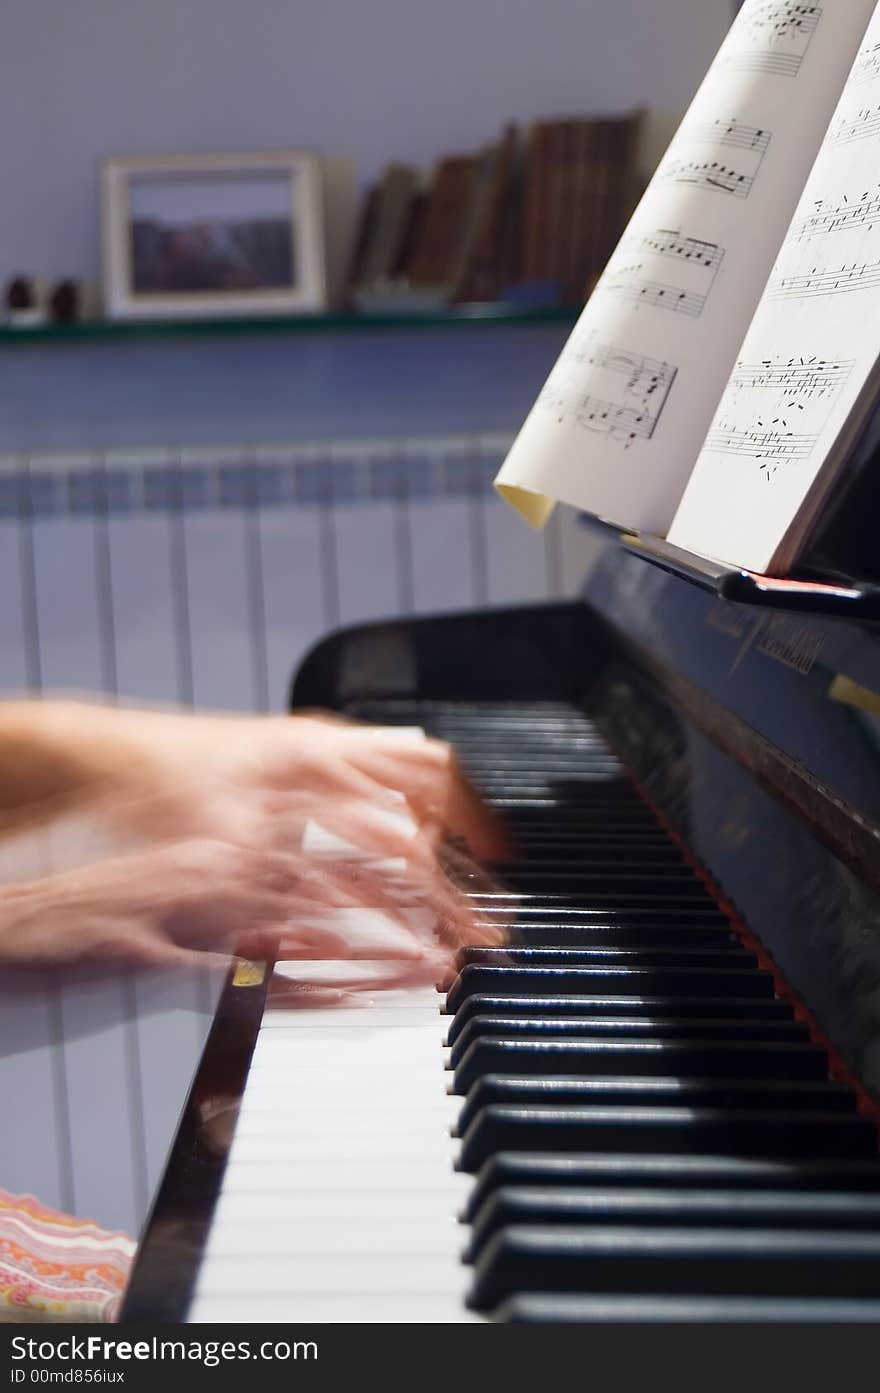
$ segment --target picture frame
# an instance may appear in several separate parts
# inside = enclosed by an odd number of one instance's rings
[[[325,249],[325,204],[320,157],[302,150],[232,154],[112,157],[101,163],[102,280],[105,316],[112,319],[133,319],[250,316],[319,312],[327,307],[328,285]]]

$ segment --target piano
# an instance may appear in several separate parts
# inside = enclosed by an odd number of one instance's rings
[[[417,726],[453,742],[463,765],[508,826],[515,853],[497,872],[498,890],[473,889],[481,914],[510,923],[510,947],[465,949],[450,990],[379,991],[358,1006],[281,1011],[266,1003],[266,969],[240,963],[226,985],[137,1258],[122,1320],[431,1322],[872,1321],[880,1317],[880,637],[846,619],[728,602],[626,550],[612,531],[595,524],[583,532],[587,578],[577,601],[362,626],[330,636],[309,655],[292,683],[292,707],[320,706],[372,721]]]

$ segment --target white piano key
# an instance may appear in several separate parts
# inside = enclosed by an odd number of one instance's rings
[[[306,1300],[310,1319],[397,1321],[401,1296],[409,1303],[420,1293],[419,1319],[467,1319],[464,1296],[470,1274],[460,1258],[467,1235],[458,1221],[470,1180],[454,1169],[460,1143],[451,1134],[461,1101],[449,1094],[444,1066],[447,1020],[439,1011],[444,997],[433,988],[376,991],[373,1004],[289,1012],[272,1007],[258,1035],[221,1192],[197,1282],[190,1320],[218,1320],[234,1294],[236,1320],[264,1320],[283,1303],[286,1320],[302,1318],[291,1311]],[[353,1314],[358,1303],[367,1316]]]
[[[323,1163],[318,1171],[309,1161],[297,1158],[282,1162],[265,1159],[249,1160],[231,1157],[225,1169],[221,1198],[238,1193],[265,1194],[307,1193],[307,1188],[313,1193],[343,1194],[350,1189],[367,1189],[378,1196],[403,1190],[428,1194],[448,1190],[463,1201],[470,1187],[470,1176],[455,1171],[449,1176],[446,1154],[409,1159],[404,1162],[395,1157],[365,1159],[341,1158],[338,1154]]]
[[[367,1135],[374,1137],[380,1133],[386,1138],[408,1137],[416,1133],[448,1135],[458,1111],[454,1100],[441,1097],[433,1107],[410,1106],[404,1109],[378,1106],[373,1109],[353,1110],[346,1106],[344,1116],[340,1116],[338,1108],[301,1106],[299,1094],[295,1092],[285,1100],[288,1105],[271,1108],[243,1108],[239,1115],[240,1124],[247,1129],[249,1135],[261,1138],[302,1138],[315,1136],[351,1138]]]
[[[374,1055],[374,1065],[393,1068],[404,1065],[403,1052],[407,1052],[406,1066],[411,1067],[417,1058],[438,1059],[439,1038],[421,1027],[409,1025],[386,1032],[377,1029],[358,1031],[354,1026],[332,1033],[322,1031],[304,1031],[281,1035],[273,1044],[271,1051],[261,1051],[251,1067],[277,1067],[283,1064],[290,1068],[332,1068],[336,1059],[344,1058],[354,1044],[367,1036]]]
[[[358,1216],[347,1215],[343,1218],[277,1220],[259,1229],[252,1223],[230,1220],[214,1226],[206,1247],[205,1259],[207,1263],[228,1257],[288,1257],[298,1263],[313,1257],[345,1256],[366,1257],[378,1252],[388,1259],[395,1255],[444,1254],[460,1257],[466,1242],[466,1234],[455,1218],[432,1216],[429,1222],[418,1225],[408,1218],[400,1218],[391,1213],[375,1214],[366,1212]]]
[[[221,1256],[203,1264],[196,1287],[196,1296],[212,1294],[275,1295],[282,1293],[327,1294],[339,1290],[393,1294],[400,1292],[459,1292],[467,1279],[467,1269],[445,1254],[425,1253],[405,1254],[405,1260],[379,1252],[365,1255],[306,1254],[302,1263],[288,1257],[260,1256],[244,1260],[239,1257]]]
[[[319,1296],[300,1293],[293,1299],[285,1295],[264,1294],[259,1296],[197,1295],[189,1317],[191,1321],[209,1324],[264,1323],[407,1323],[441,1323],[480,1322],[481,1317],[463,1307],[460,1295],[456,1292],[411,1293],[405,1290],[394,1294],[393,1303],[385,1296],[375,1296],[369,1292],[348,1291]]]
[[[373,1133],[353,1134],[342,1129],[312,1135],[305,1133],[289,1136],[243,1134],[235,1139],[240,1160],[262,1159],[283,1161],[297,1159],[307,1159],[319,1162],[330,1159],[342,1149],[350,1159],[379,1159],[388,1153],[390,1143],[397,1160],[429,1158],[450,1138],[444,1136],[443,1128],[419,1132],[395,1135],[391,1138]],[[450,1164],[454,1164],[454,1153],[451,1147],[447,1153]]]
[[[417,1110],[421,1113],[431,1112],[456,1117],[461,1107],[461,1099],[442,1094],[428,1101],[413,1089],[407,1089],[404,1096],[394,1089],[393,1082],[380,1090],[365,1091],[363,1075],[350,1080],[343,1075],[334,1075],[332,1091],[329,1096],[325,1075],[319,1073],[297,1081],[295,1096],[297,1109],[322,1112],[337,1111],[343,1102],[347,1112],[388,1113]],[[292,1095],[289,1089],[280,1090],[276,1083],[268,1088],[251,1078],[247,1091],[246,1102],[241,1114],[256,1119],[260,1114],[286,1108]]]
[[[238,1190],[224,1191],[215,1209],[213,1221],[215,1228],[228,1224],[255,1225],[283,1223],[299,1219],[346,1221],[357,1221],[370,1212],[404,1222],[437,1220],[457,1224],[457,1214],[450,1222],[449,1191],[446,1187],[426,1190],[412,1189],[380,1190],[362,1185],[346,1186],[344,1191],[312,1188],[299,1190],[289,1187],[284,1192]]]
[[[425,1011],[381,1005],[372,1006],[367,1002],[320,1010],[305,1008],[286,1009],[282,1007],[268,1009],[264,1015],[261,1027],[263,1031],[295,1032],[299,1030],[319,1030],[332,1029],[338,1022],[355,1027],[390,1029],[421,1024],[434,1026],[433,1018],[425,1019]]]
[[[426,1007],[437,1007],[442,1004],[445,998],[434,986],[426,984],[424,986],[373,988],[368,991],[364,989],[355,999],[359,1005],[370,1003],[378,1004],[387,1009],[401,1009],[419,1011]],[[301,962],[283,961],[276,964],[276,973],[280,969],[295,969],[302,966]],[[322,1015],[329,1015],[338,1008],[313,1008]],[[296,1016],[304,1015],[307,1008],[297,1010]]]

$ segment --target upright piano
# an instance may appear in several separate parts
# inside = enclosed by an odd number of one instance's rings
[[[481,914],[510,924],[510,946],[464,950],[450,990],[380,991],[355,1006],[284,1011],[266,1004],[266,970],[243,963],[230,975],[139,1251],[122,1319],[207,1321],[824,1321],[880,1319],[880,639],[868,623],[725,600],[627,550],[608,528],[584,531],[587,577],[576,602],[369,625],[331,635],[306,660],[292,684],[292,707],[325,707],[366,720],[418,726],[446,739],[509,830],[513,858],[471,889]]]

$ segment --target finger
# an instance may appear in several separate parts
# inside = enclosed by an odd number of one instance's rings
[[[182,947],[164,936],[155,926],[128,923],[120,927],[119,938],[106,939],[99,947],[94,947],[85,956],[90,960],[111,961],[138,966],[206,966],[205,954]]]
[[[358,767],[366,770],[374,779],[402,792],[422,820],[439,820],[449,831],[466,839],[474,855],[482,860],[502,860],[507,852],[507,842],[497,818],[487,807],[461,769],[450,747],[440,742],[432,741],[417,745],[386,749],[365,747],[357,755]]]
[[[397,966],[387,965],[387,969],[380,972],[366,973],[361,977],[347,975],[343,985],[328,969],[327,975],[310,973],[303,983],[318,992],[343,992],[350,996],[362,996],[368,993],[415,987],[436,986],[442,976],[448,973],[448,967],[446,963],[427,960],[417,964],[413,963]]]
[[[287,757],[281,756],[272,759],[260,773],[257,782],[267,789],[283,792],[307,792],[313,795],[340,796],[355,799],[381,798],[385,792],[382,784],[347,760],[328,753],[323,757],[317,753],[304,758],[301,750]]]
[[[314,983],[294,979],[275,973],[270,980],[267,1004],[272,1007],[282,1007],[289,1009],[331,1008],[340,1006],[355,999],[355,995],[340,987],[323,987]]]

